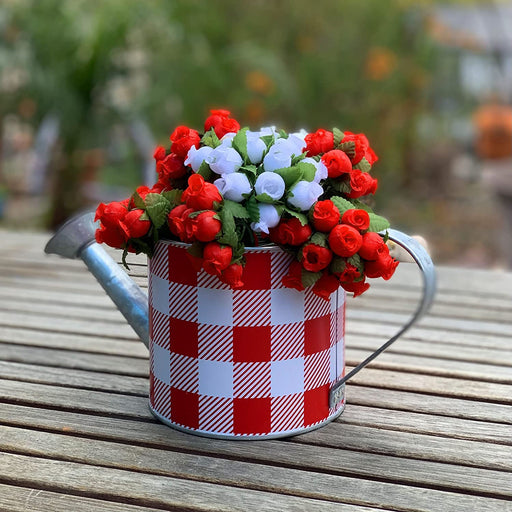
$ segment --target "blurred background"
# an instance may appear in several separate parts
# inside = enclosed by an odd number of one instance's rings
[[[367,134],[380,159],[371,172],[380,180],[374,208],[389,219],[394,227],[426,237],[436,262],[462,266],[512,268],[512,2],[379,0],[215,0],[2,0],[0,7],[0,228],[49,230],[83,207],[128,196],[139,183],[155,181],[153,154],[155,144],[169,145],[168,137],[178,123],[201,129],[209,108],[229,108],[240,123],[256,129],[272,123],[289,130],[337,127]]]

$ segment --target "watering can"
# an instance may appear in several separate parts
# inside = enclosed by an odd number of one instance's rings
[[[47,244],[44,252],[70,258],[81,258],[149,350],[150,362],[150,410],[162,422],[177,429],[204,436],[233,439],[253,439],[286,437],[318,428],[338,417],[345,407],[345,383],[392,344],[428,311],[435,295],[436,281],[434,266],[425,248],[416,240],[397,230],[388,230],[389,239],[403,250],[419,266],[423,278],[423,294],[414,314],[400,330],[361,363],[346,374],[344,356],[345,291],[341,288],[327,301],[306,290],[302,292],[282,287],[281,280],[289,265],[291,256],[276,246],[247,248],[244,275],[249,280],[245,289],[235,291],[203,271],[198,271],[187,256],[187,243],[159,240],[148,266],[148,294],[143,292],[95,240],[94,212],[71,218],[56,233]]]

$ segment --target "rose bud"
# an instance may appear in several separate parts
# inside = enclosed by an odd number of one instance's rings
[[[202,242],[208,242],[213,241],[222,228],[221,222],[216,218],[216,212],[210,210],[201,213],[196,217],[194,218],[195,228],[195,235],[196,239]]]
[[[292,187],[287,202],[293,206],[294,206],[302,211],[308,211],[323,193],[324,191],[321,185],[315,182],[300,181]]]
[[[358,198],[369,194],[373,194],[377,191],[378,181],[368,173],[355,169],[350,173],[350,184],[351,192],[347,193],[345,197],[352,198]]]
[[[249,161],[253,164],[260,164],[267,149],[266,145],[260,137],[259,132],[254,132],[246,131],[247,141],[247,150]]]
[[[215,202],[220,203],[222,202],[222,197],[216,187],[212,183],[206,182],[202,176],[198,174],[193,174],[188,180],[188,186],[182,195],[182,201],[184,201],[189,208],[193,208],[195,210],[212,210]]]
[[[225,270],[230,264],[232,257],[232,248],[229,246],[222,246],[217,242],[211,242],[206,244],[203,250],[203,267],[206,272],[212,275],[220,276],[223,270]]]
[[[278,139],[271,147],[263,159],[263,166],[264,170],[270,172],[291,166],[292,157],[296,150],[295,145],[287,143],[287,139]]]
[[[165,158],[166,154],[166,149],[162,146],[157,146],[154,151],[153,156],[153,158],[157,161],[163,160]]]
[[[328,176],[331,178],[336,178],[344,174],[352,172],[352,164],[348,155],[344,152],[340,150],[333,150],[326,153],[322,156],[322,161],[327,168],[328,172]]]
[[[212,171],[220,175],[222,175],[236,172],[243,164],[243,160],[239,153],[232,147],[220,145],[216,148],[207,156],[206,161]]]
[[[369,142],[367,138],[364,134],[355,134],[349,131],[344,131],[344,137],[341,142],[342,143],[353,142],[354,144],[353,156],[351,158],[352,163],[355,165],[366,155],[369,148]]]
[[[338,276],[339,280],[343,282],[352,282],[357,279],[361,277],[361,274],[357,268],[353,265],[347,262],[344,270]]]
[[[222,175],[222,176],[214,181],[214,185],[216,186],[223,198],[237,202],[241,202],[246,199],[243,194],[250,194],[252,191],[252,186],[247,177],[244,173],[235,172]]]
[[[269,229],[277,226],[280,220],[280,216],[278,212],[274,205],[262,203],[256,203],[259,211],[259,222],[251,222],[251,229],[256,232],[269,233]]]
[[[280,199],[283,195],[285,191],[286,186],[284,180],[280,175],[273,172],[265,171],[257,177],[254,187],[256,194],[264,194],[268,195],[271,199],[276,201]]]
[[[362,236],[354,227],[344,224],[339,224],[333,228],[329,235],[328,240],[329,245],[333,252],[342,257],[350,257],[357,253],[362,244]]]
[[[100,203],[96,210],[95,221],[100,221],[104,226],[109,227],[117,227],[124,218],[128,212],[125,202],[115,201],[107,204]]]
[[[288,269],[288,273],[282,277],[282,282],[283,286],[301,291],[305,290],[302,280],[302,273],[303,267],[301,263],[297,261],[293,261],[290,265]]]
[[[126,228],[122,222],[117,225],[108,226],[102,225],[95,233],[95,238],[98,244],[105,243],[111,247],[119,249],[124,247],[129,238],[129,234]]]
[[[370,218],[368,212],[364,210],[360,209],[350,209],[345,211],[341,219],[342,224],[350,225],[360,231],[365,231],[369,228],[370,222]]]
[[[317,280],[312,289],[313,293],[318,296],[328,301],[330,297],[333,292],[335,292],[339,288],[340,284],[339,279],[334,275],[325,271],[318,281]]]
[[[319,128],[316,132],[308,134],[305,138],[306,146],[305,150],[310,157],[317,155],[321,153],[326,153],[334,148],[334,138],[333,133]]]
[[[376,260],[383,253],[389,253],[388,249],[382,237],[378,233],[372,232],[368,232],[363,235],[363,239],[361,247],[358,252],[361,258],[370,261]]]
[[[157,166],[156,168],[160,179],[166,182],[172,179],[176,179],[181,177],[185,175],[189,170],[184,164],[183,159],[174,153],[171,153],[163,159],[157,162]]]
[[[315,203],[313,210],[311,214],[313,226],[317,231],[328,232],[332,230],[338,223],[340,219],[340,213],[338,209],[331,200],[323,200]]]
[[[192,241],[189,237],[189,233],[187,233],[186,225],[188,221],[189,215],[195,210],[188,208],[185,204],[181,204],[172,209],[167,218],[168,224],[170,231],[182,241],[187,242],[187,243]]]
[[[346,282],[341,282],[341,286],[348,292],[352,292],[354,297],[356,297],[360,295],[366,291],[370,286],[369,284],[364,281],[366,280],[360,280],[362,281]]]
[[[130,238],[140,238],[147,234],[151,226],[151,223],[149,219],[143,219],[142,221],[140,217],[145,213],[142,209],[134,209],[127,213],[123,221],[123,223],[126,227]]]
[[[244,284],[241,278],[243,274],[243,266],[237,263],[233,263],[226,268],[222,273],[220,277],[221,281],[229,285],[231,288],[236,289],[243,287]]]
[[[307,224],[303,226],[298,218],[293,217],[291,218],[281,220],[276,227],[269,229],[270,240],[277,244],[283,245],[300,246],[308,240],[312,233],[311,227]]]
[[[185,126],[178,126],[170,136],[170,139],[172,143],[171,147],[171,151],[180,157],[184,160],[186,158],[189,151],[192,146],[198,147],[200,143],[200,137],[198,132]]]
[[[319,183],[328,177],[328,171],[325,165],[321,160],[318,162],[313,158],[307,157],[302,160],[303,163],[309,163],[315,166],[316,172],[313,181]]]
[[[230,111],[222,109],[216,110],[210,110],[211,114],[206,120],[204,126],[205,132],[213,128],[218,138],[221,139],[225,134],[234,132],[238,132],[240,129],[240,124],[234,119],[230,118]]]
[[[332,259],[332,252],[328,248],[309,243],[302,248],[302,256],[303,258],[301,262],[305,269],[312,272],[317,272],[327,267],[330,263]]]
[[[388,254],[383,253],[379,256],[377,260],[365,262],[365,273],[367,277],[372,278],[382,277],[385,280],[389,280],[393,275],[399,262],[395,260]]]
[[[191,167],[194,172],[198,172],[199,169],[202,163],[205,162],[213,150],[213,148],[208,146],[203,146],[198,149],[193,145],[188,152],[184,164]]]

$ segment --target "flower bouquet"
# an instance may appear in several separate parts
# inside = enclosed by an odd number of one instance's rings
[[[152,254],[159,239],[176,240],[190,244],[188,251],[196,266],[235,289],[244,285],[245,248],[275,244],[294,257],[282,282],[283,286],[301,291],[310,286],[315,294],[326,299],[340,286],[357,297],[369,288],[367,278],[391,278],[398,264],[390,255],[386,244],[388,221],[374,213],[363,198],[376,192],[377,180],[369,173],[377,158],[365,135],[337,129],[290,133],[270,127],[254,131],[244,128],[225,110],[212,110],[204,124],[204,134],[185,126],[178,126],[170,136],[171,148],[157,147],[154,153],[158,180],[153,187],[141,186],[126,200],[98,205],[96,216],[101,225],[96,234],[96,241],[123,250],[123,263],[128,252]]]

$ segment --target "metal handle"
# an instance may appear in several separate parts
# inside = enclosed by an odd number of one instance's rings
[[[329,407],[333,407],[343,399],[344,395],[344,384],[391,345],[415,323],[428,311],[434,299],[436,287],[436,278],[435,269],[431,259],[427,252],[421,244],[409,236],[399,231],[392,229],[388,230],[389,239],[401,246],[410,254],[422,272],[423,282],[423,294],[415,312],[408,322],[392,337],[362,362],[353,369],[345,376],[339,380],[330,388],[329,395]]]

